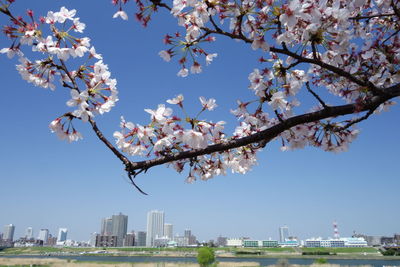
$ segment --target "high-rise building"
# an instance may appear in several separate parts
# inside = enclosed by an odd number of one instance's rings
[[[12,241],[13,241],[14,234],[15,230],[15,226],[12,224],[8,224],[10,225],[5,225],[4,227],[3,240]]]
[[[146,246],[149,247],[153,247],[154,245],[154,239],[158,237],[163,237],[164,235],[164,212],[162,211],[154,210],[147,213],[147,227]]]
[[[285,242],[289,237],[289,228],[285,225],[286,226],[279,227],[279,238],[280,242]]]
[[[57,242],[63,242],[67,240],[67,235],[68,231],[67,228],[59,228],[58,236],[57,238]]]
[[[188,241],[188,245],[192,245],[196,244],[197,241],[195,236],[193,235],[192,234],[190,229],[185,229],[184,233],[184,237],[186,237]]]
[[[47,244],[49,235],[49,230],[47,229],[40,229],[38,237],[38,241],[39,240],[43,241],[43,244]]]
[[[184,232],[184,236],[188,238],[191,236],[191,230],[189,229],[185,229]]]
[[[123,241],[127,233],[128,217],[127,215],[122,215],[124,214],[120,213],[117,215],[113,215],[112,218],[112,234],[113,236],[117,236],[117,245],[118,247],[123,246]]]
[[[110,217],[106,217],[108,218],[103,218],[101,224],[101,228],[100,235],[105,236],[110,236],[112,235],[113,227],[112,222],[112,218]]]
[[[173,225],[169,223],[165,223],[164,226],[164,236],[169,239],[172,240],[173,238]]]
[[[136,233],[135,242],[135,246],[139,246],[142,247],[146,246],[146,235],[147,235],[145,231],[139,231]]]
[[[33,238],[33,228],[31,227],[27,227],[29,228],[26,228],[25,234],[25,238],[28,239],[28,240]]]

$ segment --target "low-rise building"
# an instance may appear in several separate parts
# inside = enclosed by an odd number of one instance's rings
[[[243,245],[243,239],[241,238],[230,238],[226,240],[226,246],[231,247],[242,247]]]
[[[178,247],[185,247],[189,245],[189,241],[188,237],[182,236],[175,236],[173,239],[173,241],[175,241]]]
[[[298,247],[300,245],[298,240],[287,240],[283,242],[279,242],[278,245],[280,247]]]
[[[278,247],[278,241],[276,240],[243,240],[242,245],[244,247]]]
[[[350,238],[329,239],[315,238],[311,239],[307,239],[305,242],[305,247],[367,247],[368,245],[364,238],[356,238],[352,237]]]
[[[116,236],[111,236],[97,235],[96,238],[96,247],[117,247],[117,241],[118,237]]]

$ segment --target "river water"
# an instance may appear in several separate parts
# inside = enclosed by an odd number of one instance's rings
[[[195,257],[160,257],[138,256],[56,256],[51,255],[51,256],[17,255],[18,256],[0,256],[1,257],[33,258],[47,258],[49,257],[54,258],[67,259],[82,261],[87,261],[128,262],[177,262],[196,263],[197,261]],[[392,266],[400,267],[400,258],[395,260],[375,259],[328,259],[328,263],[333,264],[337,264],[350,266],[365,265],[370,265],[375,267]],[[262,266],[272,265],[277,263],[281,259],[275,258],[217,258],[217,261],[224,262],[222,261],[237,262],[258,262]],[[289,264],[309,265],[313,263],[316,259],[304,258],[291,258],[287,259]]]

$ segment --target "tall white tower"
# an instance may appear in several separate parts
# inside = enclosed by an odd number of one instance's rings
[[[27,227],[29,228],[26,228],[25,236],[28,240],[33,238],[33,228],[31,227]]]
[[[42,240],[44,245],[45,244],[48,242],[49,233],[49,230],[47,229],[40,229],[38,237],[38,240]]]
[[[289,228],[285,225],[286,226],[279,227],[279,238],[281,243],[285,242],[289,237]]]
[[[3,240],[13,241],[14,234],[15,228],[16,227],[12,224],[8,224],[10,225],[5,225],[4,228]]]
[[[154,239],[158,237],[163,237],[164,235],[164,212],[162,211],[154,210],[147,213],[147,228],[146,243],[146,247],[153,247],[154,245]]]
[[[338,225],[336,221],[333,222],[334,234],[334,239],[338,239],[340,238],[338,229]]]
[[[57,242],[63,242],[67,240],[67,235],[68,231],[67,228],[59,228],[58,236],[57,238]]]

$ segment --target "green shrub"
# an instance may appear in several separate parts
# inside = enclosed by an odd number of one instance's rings
[[[198,249],[198,253],[197,260],[200,266],[208,266],[214,262],[215,260],[215,256],[214,252],[211,248],[207,247],[203,247]]]
[[[314,263],[317,264],[327,264],[328,262],[326,258],[319,258],[317,259],[316,259]]]

